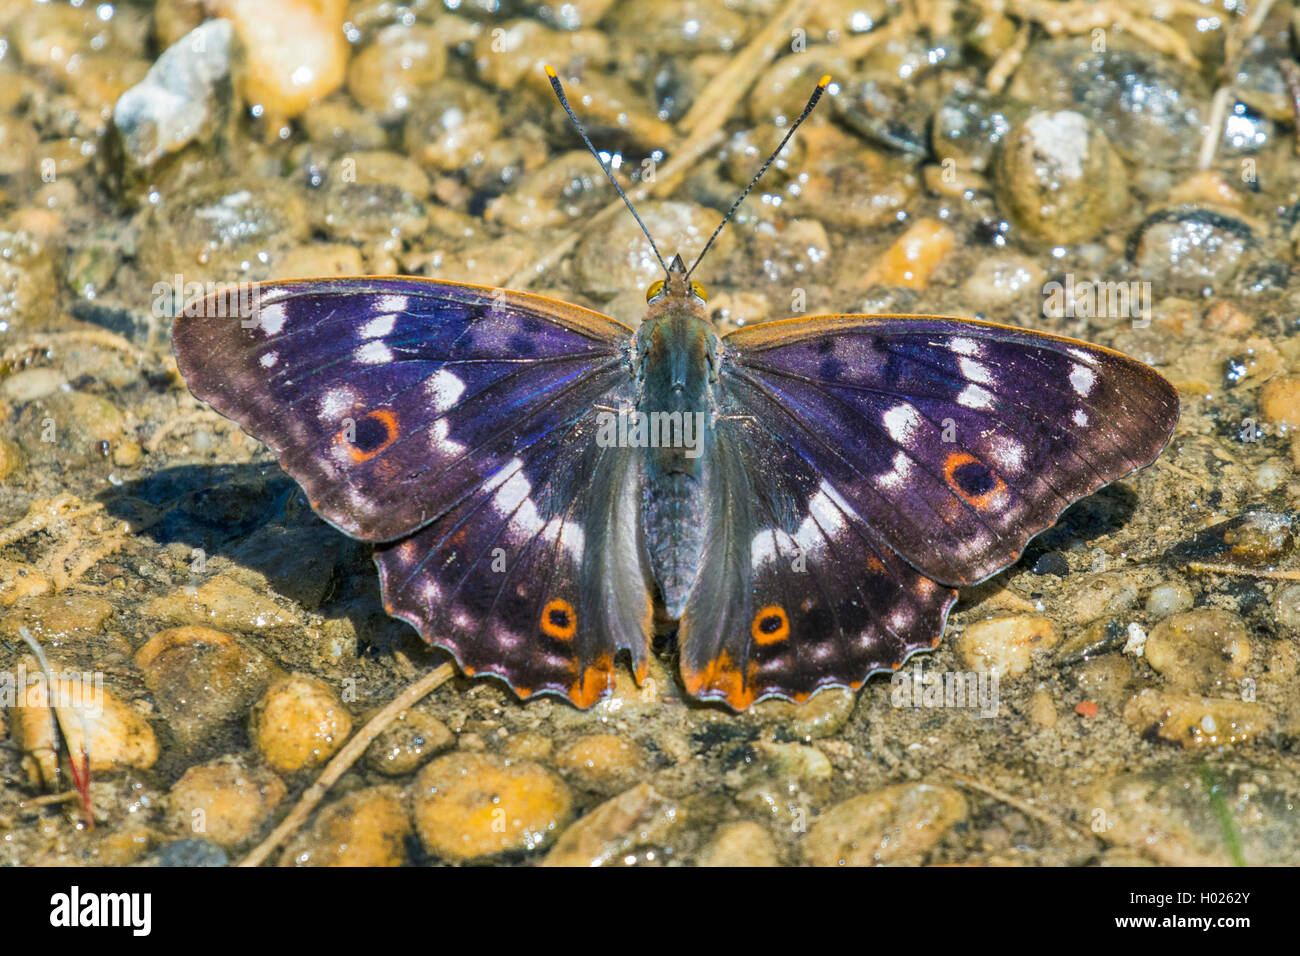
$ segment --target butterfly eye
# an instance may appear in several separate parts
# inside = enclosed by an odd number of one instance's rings
[[[648,287],[646,295],[647,302],[651,301],[663,291],[665,284],[665,280],[657,280]]]
[[[703,286],[697,282],[692,282],[691,286],[693,294],[702,301],[707,302],[707,293]]]

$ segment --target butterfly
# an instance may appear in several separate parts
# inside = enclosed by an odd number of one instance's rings
[[[452,654],[465,674],[500,677],[522,698],[551,693],[586,709],[611,691],[621,656],[643,683],[657,630],[675,627],[682,685],[690,696],[740,709],[772,696],[801,702],[826,685],[855,687],[938,643],[959,587],[978,583],[1008,566],[1074,501],[1155,460],[1171,436],[1180,409],[1175,388],[1148,366],[1114,351],[1053,335],[957,318],[892,315],[794,317],[719,334],[708,317],[704,291],[678,256],[648,290],[646,315],[637,329],[592,310],[527,293],[415,277],[361,277],[262,282],[242,311],[216,293],[186,306],[172,328],[177,365],[193,393],[270,447],[321,517],[348,536],[375,543],[385,609]],[[592,148],[550,69],[559,100]],[[810,112],[829,79],[825,77],[798,122]]]

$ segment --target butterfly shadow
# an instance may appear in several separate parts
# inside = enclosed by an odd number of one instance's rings
[[[385,614],[370,545],[348,538],[315,515],[296,483],[271,462],[236,465],[187,465],[168,467],[107,490],[99,496],[109,514],[130,524],[174,556],[170,574],[177,585],[199,587],[219,574],[232,572],[247,585],[249,571],[263,585],[304,608],[330,618],[348,618],[366,652],[379,655],[397,648],[423,656],[429,650],[410,626]],[[181,562],[189,564],[188,577]]]

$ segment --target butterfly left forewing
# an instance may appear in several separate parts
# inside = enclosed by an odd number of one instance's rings
[[[1045,334],[965,320],[904,316],[827,316],[758,325],[723,337],[722,388],[737,412],[765,423],[792,453],[815,468],[886,544],[924,574],[951,586],[978,582],[1016,560],[1031,537],[1051,525],[1070,503],[1153,461],[1169,439],[1178,416],[1177,391],[1149,367],[1113,351]]]
[[[421,279],[368,277],[267,283],[253,287],[248,304],[219,292],[188,305],[174,323],[173,336],[178,366],[193,392],[270,447],[325,520],[354,537],[382,542],[404,536],[453,506],[504,465],[629,377],[624,353],[631,331],[620,323],[584,309],[521,293]]]

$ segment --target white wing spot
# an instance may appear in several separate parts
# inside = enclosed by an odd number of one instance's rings
[[[351,411],[356,401],[356,394],[351,389],[344,387],[336,387],[325,392],[320,403],[320,414],[322,419],[333,420],[339,420]]]
[[[1004,471],[1022,472],[1025,448],[1021,443],[1006,435],[1000,435],[993,439],[992,448],[994,458]]]
[[[381,341],[369,341],[354,351],[354,358],[359,362],[366,364],[382,364],[391,361],[393,356],[389,348]]]
[[[1073,414],[1072,419],[1075,424],[1081,427],[1086,427],[1089,423],[1089,419],[1087,413],[1082,409],[1076,409]]]
[[[992,384],[994,380],[991,371],[984,365],[970,358],[960,358],[959,363],[959,368],[963,376],[969,381],[984,384]]]
[[[269,352],[262,355],[259,360],[259,364],[265,368],[270,368],[276,365],[278,358],[278,354],[275,352]]]
[[[259,313],[259,326],[266,335],[273,335],[279,333],[284,326],[286,319],[285,306],[281,303],[274,303],[261,309]]]
[[[465,389],[465,384],[459,377],[444,368],[440,368],[427,380],[426,391],[433,403],[434,410],[439,413],[444,412],[452,407],[458,400]]]
[[[900,444],[906,444],[913,438],[921,420],[919,413],[909,404],[900,404],[891,408],[883,415],[882,419],[886,429],[892,438]]]
[[[981,345],[975,340],[964,337],[954,337],[949,342],[949,347],[955,352],[961,355],[968,356],[977,356],[981,354]]]
[[[384,295],[377,301],[375,311],[382,313],[397,313],[404,312],[407,308],[408,300],[407,296],[401,295]]]
[[[964,407],[972,409],[992,409],[994,402],[993,396],[989,391],[978,385],[971,384],[962,390],[957,397],[957,402]]]
[[[369,320],[360,330],[361,337],[367,339],[379,338],[389,335],[393,330],[397,316],[391,313],[377,316]]]
[[[909,479],[911,468],[911,461],[904,452],[900,451],[895,454],[892,462],[893,466],[891,471],[875,476],[875,481],[878,486],[892,490],[902,489]]]
[[[1085,366],[1076,364],[1072,368],[1069,378],[1072,386],[1076,393],[1083,397],[1088,396],[1094,387],[1096,380],[1096,375],[1093,370]]]

